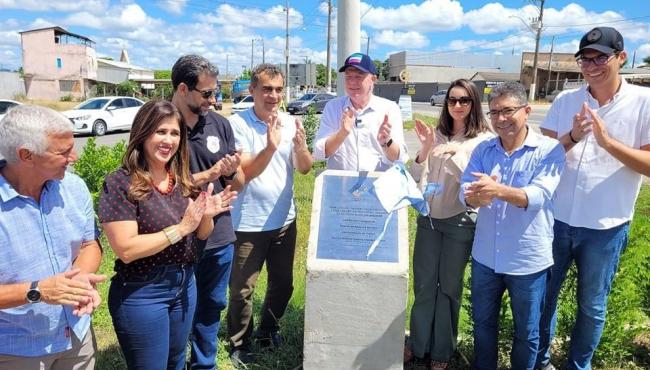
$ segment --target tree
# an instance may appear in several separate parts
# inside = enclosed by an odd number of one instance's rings
[[[326,71],[326,66],[323,64],[317,64],[316,67],[316,82],[317,86],[326,86],[327,81],[326,78],[327,78]],[[336,81],[337,75],[337,73],[332,69],[330,69],[331,76],[331,80],[332,82]]]
[[[118,94],[122,96],[134,96],[138,91],[139,93],[139,86],[136,82],[128,80],[121,83],[116,86]]]
[[[373,59],[373,63],[374,63],[379,75],[379,80],[383,81],[389,79],[389,74],[388,59],[384,60],[386,61],[374,60]]]
[[[157,79],[171,79],[171,70],[154,70],[154,78]]]
[[[252,73],[250,69],[244,69],[244,70],[241,75],[241,79],[246,80],[250,80]]]

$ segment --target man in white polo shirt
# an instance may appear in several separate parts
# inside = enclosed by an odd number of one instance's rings
[[[576,57],[587,85],[577,89],[563,92],[556,98],[541,126],[542,132],[561,141],[566,151],[566,163],[554,201],[555,220],[553,250],[554,264],[548,286],[545,307],[540,324],[540,342],[536,368],[547,370],[555,368],[550,363],[550,346],[555,329],[557,298],[568,269],[573,261],[578,266],[577,289],[578,312],[571,339],[567,369],[590,369],[592,356],[599,342],[605,321],[607,299],[617,267],[620,255],[627,243],[630,222],[642,180],[642,175],[650,176],[650,89],[629,84],[618,74],[627,57],[621,34],[612,27],[596,27],[583,36]]]
[[[293,263],[296,240],[296,213],[293,195],[293,184],[294,168],[304,175],[311,170],[312,158],[307,146],[304,128],[299,121],[278,110],[283,97],[284,76],[277,66],[270,64],[261,64],[253,70],[249,89],[254,101],[254,107],[229,118],[235,135],[236,147],[241,150],[241,166],[246,182],[233,206],[232,217],[237,236],[230,282],[230,299],[228,309],[228,335],[231,347],[231,360],[236,367],[252,362],[251,345],[253,337],[253,292],[262,266],[266,263],[268,275],[267,290],[262,309],[261,319],[256,336],[261,347],[275,348],[281,345],[283,340],[279,333],[278,321],[283,315],[293,291]]]
[[[324,108],[319,129],[316,135],[314,147],[314,160],[327,160],[327,169],[361,171],[385,171],[396,161],[406,162],[408,157],[403,134],[403,125],[400,110],[395,102],[374,95],[373,90],[377,75],[376,67],[368,55],[355,53],[348,57],[339,72],[344,73],[346,95],[330,100]]]

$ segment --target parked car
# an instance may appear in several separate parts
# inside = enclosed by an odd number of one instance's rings
[[[548,102],[553,102],[555,98],[561,91],[562,90],[555,90],[545,96],[545,100]]]
[[[431,106],[439,105],[443,105],[445,103],[445,99],[447,92],[447,90],[440,90],[433,94],[430,99]]]
[[[232,106],[232,112],[235,113],[243,111],[248,109],[254,106],[253,96],[252,95],[248,95]]]
[[[0,121],[11,107],[12,108],[17,105],[21,105],[21,103],[16,101],[0,99]]]
[[[223,109],[223,97],[221,92],[219,92],[216,98],[216,101],[213,107],[214,107],[215,110],[219,111]]]
[[[308,111],[309,107],[313,107],[316,113],[322,113],[323,110],[326,103],[336,96],[331,94],[325,93],[307,93],[298,99],[293,101],[288,104],[287,111],[291,114],[304,114]]]
[[[97,136],[101,136],[108,132],[118,130],[130,130],[137,112],[144,102],[138,99],[130,97],[121,97],[100,97],[87,100],[76,107],[72,110],[64,111],[63,114],[70,119],[73,124],[73,133],[90,133]]]

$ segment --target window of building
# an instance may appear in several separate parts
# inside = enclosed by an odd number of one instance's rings
[[[74,88],[74,86],[77,81],[73,80],[59,80],[60,90],[62,92],[72,92]]]
[[[60,58],[56,58],[56,65],[58,69],[61,69],[62,67],[62,59]]]

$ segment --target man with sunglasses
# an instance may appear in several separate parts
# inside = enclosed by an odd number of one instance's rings
[[[408,157],[403,134],[403,126],[400,110],[396,103],[374,95],[373,90],[378,73],[374,64],[369,56],[361,53],[352,53],[338,71],[344,73],[346,96],[336,98],[331,100],[325,105],[319,129],[316,135],[314,146],[314,160],[327,160],[327,169],[361,171],[385,171],[396,161],[406,162]]]
[[[577,315],[573,330],[567,364],[567,369],[590,369],[592,357],[600,339],[605,322],[607,299],[621,254],[627,243],[630,222],[642,180],[642,175],[650,175],[650,89],[629,84],[618,74],[627,57],[622,36],[615,28],[597,26],[582,37],[576,57],[587,85],[574,90],[565,91],[558,95],[540,128],[544,134],[559,139],[566,149],[566,167],[561,177],[554,200],[554,233],[553,252],[554,264],[548,286],[544,312],[540,324],[541,338],[536,368],[546,370],[555,369],[550,362],[550,349],[556,322],[558,295],[571,263],[575,262],[577,269]]]
[[[240,191],[244,182],[243,173],[240,168],[240,155],[236,152],[234,134],[230,124],[224,117],[210,110],[219,92],[217,86],[218,69],[204,57],[196,55],[186,55],[179,58],[172,68],[172,83],[174,91],[172,102],[180,111],[189,130],[188,137],[190,152],[190,167],[195,181],[200,187],[209,182],[213,182],[215,192],[220,192],[227,186]],[[235,236],[230,212],[225,212],[214,217],[214,231],[207,240],[199,244],[200,257],[195,270],[197,293],[197,305],[190,339],[191,345],[190,369],[215,369],[215,362],[217,351],[217,334],[219,329],[221,312],[227,305],[226,295],[233,257]]]

